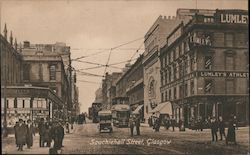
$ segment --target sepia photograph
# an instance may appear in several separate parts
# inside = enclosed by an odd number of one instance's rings
[[[250,155],[249,135],[249,37],[248,0],[0,0],[0,35],[1,71],[1,154],[153,154],[176,155]]]

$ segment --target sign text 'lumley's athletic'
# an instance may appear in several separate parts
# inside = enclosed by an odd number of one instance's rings
[[[220,15],[221,23],[232,23],[247,24],[248,22],[248,15],[234,14],[222,14]]]

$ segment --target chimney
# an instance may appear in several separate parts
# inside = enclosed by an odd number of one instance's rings
[[[24,41],[23,49],[24,48],[29,48],[30,46],[30,42],[28,41]]]

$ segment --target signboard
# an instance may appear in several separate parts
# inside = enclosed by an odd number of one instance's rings
[[[248,22],[248,15],[235,14],[231,14],[227,13],[228,14],[221,14],[220,17],[220,22],[223,23],[234,23],[243,24],[247,24]]]
[[[234,72],[218,71],[199,71],[197,72],[199,77],[218,77],[233,78],[249,78],[249,72]]]
[[[248,24],[248,11],[246,10],[216,10],[215,18],[218,23],[229,24]]]

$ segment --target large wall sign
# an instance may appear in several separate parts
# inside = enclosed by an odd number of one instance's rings
[[[218,71],[199,71],[197,72],[199,77],[219,77],[234,78],[249,78],[249,72],[234,72]]]
[[[221,14],[220,17],[220,22],[223,23],[234,23],[243,24],[247,24],[248,22],[248,15],[234,14]]]

